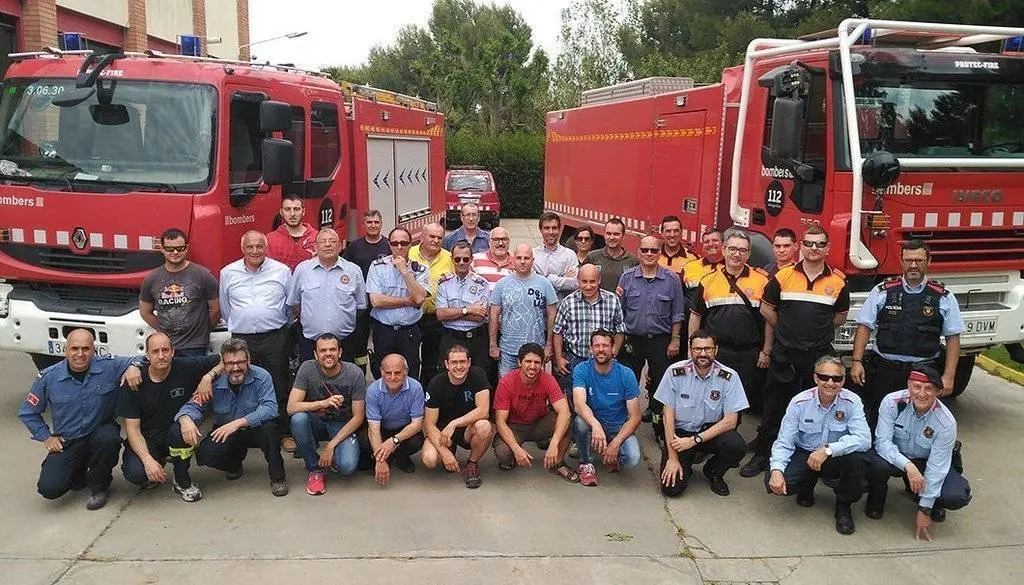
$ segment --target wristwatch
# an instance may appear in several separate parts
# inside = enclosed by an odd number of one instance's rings
[[[833,452],[830,446],[826,446],[824,450],[824,452],[827,457],[831,457],[833,454]]]
[[[462,315],[465,316],[468,314],[468,309],[465,307],[463,307],[461,311]]]
[[[698,433],[693,436],[694,443],[698,445],[703,443],[703,439],[701,435]]]
[[[401,441],[396,435],[392,437],[392,439],[393,443],[397,446],[398,445],[402,442]]]

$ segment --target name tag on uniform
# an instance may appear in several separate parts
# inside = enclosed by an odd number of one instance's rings
[[[900,429],[904,428],[904,426],[900,424],[894,424],[895,429],[896,428],[900,428]]]
[[[815,422],[814,419],[804,419],[804,422],[807,423],[813,423]]]
[[[686,394],[681,394],[680,397],[682,398],[689,399],[690,397],[690,395]]]

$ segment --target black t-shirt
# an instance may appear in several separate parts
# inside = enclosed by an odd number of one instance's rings
[[[173,359],[169,373],[162,382],[153,382],[149,376],[148,367],[142,370],[142,383],[137,391],[121,387],[116,411],[118,416],[140,420],[141,431],[144,436],[159,436],[166,433],[172,424],[174,415],[191,398],[203,376],[220,362],[218,355],[199,357],[177,357]]]
[[[447,372],[442,372],[436,375],[430,382],[427,389],[427,395],[426,408],[439,408],[438,428],[442,429],[452,421],[465,415],[476,408],[475,398],[478,392],[492,389],[484,369],[475,366],[470,368],[466,380],[461,384],[456,385],[451,383]]]
[[[381,257],[390,255],[391,253],[387,238],[383,237],[375,244],[368,243],[364,237],[349,243],[343,255],[344,258],[356,264],[361,268],[365,280],[371,263]]]

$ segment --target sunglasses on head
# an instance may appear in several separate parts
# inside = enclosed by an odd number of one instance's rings
[[[836,383],[841,383],[845,379],[845,375],[830,375],[822,374],[815,372],[815,377],[822,382],[829,381]]]
[[[183,252],[187,249],[187,245],[183,245],[181,246],[163,246],[162,249],[168,252],[179,252],[177,253]]]
[[[822,249],[826,248],[830,243],[826,241],[814,241],[802,240],[802,246],[809,248],[815,248]]]

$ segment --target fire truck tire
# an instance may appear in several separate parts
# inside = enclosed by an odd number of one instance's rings
[[[59,362],[63,359],[63,356],[57,356],[45,354],[38,354],[34,353],[29,355],[38,371],[41,371],[46,368]]]
[[[952,396],[959,396],[966,390],[972,375],[977,355],[967,355],[960,357],[956,370],[954,386]]]

